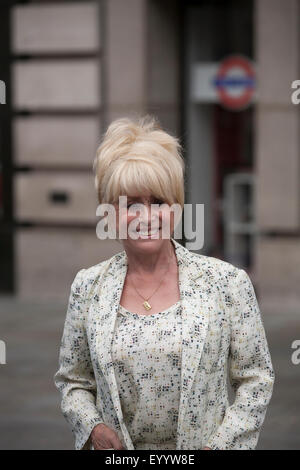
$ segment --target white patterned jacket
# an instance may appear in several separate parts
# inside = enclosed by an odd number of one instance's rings
[[[219,259],[193,253],[171,238],[175,248],[179,273],[179,284],[182,306],[182,365],[181,390],[177,434],[177,450],[196,450],[207,446],[213,449],[255,449],[272,393],[275,376],[260,312],[251,281],[245,271]],[[72,283],[59,357],[59,368],[54,377],[54,381],[62,396],[61,409],[74,434],[76,449],[92,449],[90,434],[95,425],[102,422],[115,430],[126,449],[131,451],[134,447],[123,418],[111,353],[111,345],[116,318],[127,269],[127,256],[125,250],[90,268],[80,270]],[[229,406],[227,388],[227,373],[235,394],[235,402]]]

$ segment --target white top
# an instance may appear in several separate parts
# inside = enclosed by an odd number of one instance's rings
[[[182,331],[181,300],[159,313],[148,315],[141,315],[130,312],[120,305],[117,318],[112,347],[112,355],[124,420],[133,443],[135,449],[175,449],[180,393],[181,371]]]

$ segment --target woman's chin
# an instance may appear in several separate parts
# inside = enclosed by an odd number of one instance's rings
[[[136,239],[131,239],[132,243],[158,243],[162,241],[163,240],[159,237],[153,237],[141,236]]]

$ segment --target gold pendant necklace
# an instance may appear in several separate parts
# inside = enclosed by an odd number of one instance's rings
[[[146,299],[143,303],[144,308],[148,311],[148,309],[149,311],[152,307]]]
[[[161,278],[157,288],[155,290],[151,295],[151,296],[146,299],[146,298],[142,296],[136,288],[132,280],[131,281],[134,288],[140,297],[143,298],[144,302],[142,304],[145,309],[145,310],[149,311],[152,307],[150,303],[149,304],[149,299],[153,296],[160,287],[161,285],[161,281],[163,278],[167,273],[168,272],[171,260],[171,256],[170,258],[167,269],[163,276]]]

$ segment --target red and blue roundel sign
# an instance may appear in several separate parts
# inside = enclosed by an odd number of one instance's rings
[[[230,109],[236,110],[244,108],[248,106],[252,100],[255,89],[255,74],[253,66],[250,60],[245,57],[238,55],[226,57],[221,63],[217,75],[214,81],[220,101],[224,106]]]

